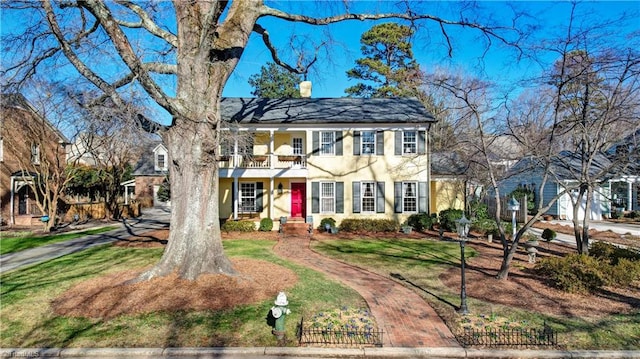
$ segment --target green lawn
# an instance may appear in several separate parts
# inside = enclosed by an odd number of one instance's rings
[[[26,232],[22,235],[14,236],[10,236],[3,234],[0,237],[0,255],[16,252],[28,249],[78,238],[84,236],[106,232],[119,228],[116,226],[107,226],[81,231],[58,234],[42,235],[35,236],[30,232]]]
[[[0,347],[194,347],[223,346],[271,346],[277,345],[265,318],[275,298],[254,305],[242,306],[226,311],[194,311],[125,315],[109,320],[62,317],[51,312],[50,302],[74,284],[105,274],[149,266],[157,261],[162,253],[162,249],[140,249],[116,247],[105,245],[59,258],[24,270],[15,271],[1,277],[2,284],[0,298]],[[309,269],[292,264],[277,257],[270,251],[275,242],[267,241],[234,240],[224,242],[227,254],[232,257],[247,257],[265,260],[290,268],[299,276],[299,282],[287,292],[292,313],[287,320],[287,337],[295,338],[295,324],[302,316],[309,317],[316,312],[332,310],[343,306],[356,307],[366,306],[361,297],[354,291],[328,279],[323,275]]]
[[[459,288],[445,288],[438,279],[438,274],[452,266],[458,267],[460,262],[460,249],[457,242],[448,242],[417,240],[379,240],[363,239],[361,240],[341,240],[314,242],[314,249],[324,254],[368,269],[386,276],[390,275],[407,280],[436,310],[451,326],[456,325],[464,319],[454,311],[460,302]],[[569,349],[585,349],[640,350],[640,310],[630,314],[612,315],[598,320],[566,317],[554,317],[540,313],[502,306],[469,298],[468,303],[472,313],[465,320],[481,320],[488,324],[493,321],[523,322],[539,326],[546,322],[559,333],[559,342]],[[474,256],[473,252],[467,247],[465,253],[467,257]]]

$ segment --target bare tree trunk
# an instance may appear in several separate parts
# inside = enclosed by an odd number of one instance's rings
[[[176,126],[170,130],[166,137],[170,158],[174,159],[170,162],[170,173],[172,189],[171,194],[172,206],[170,236],[162,258],[158,264],[139,278],[144,280],[177,272],[180,277],[193,280],[203,273],[213,273],[236,274],[234,268],[224,253],[221,237],[218,213],[218,168],[215,161],[203,161],[203,158],[216,158],[209,155],[206,148],[213,134],[206,124],[202,124],[195,129],[184,129],[185,126]],[[190,124],[194,122],[184,121],[179,122]]]

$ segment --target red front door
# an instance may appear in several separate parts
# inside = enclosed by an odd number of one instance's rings
[[[305,203],[306,195],[306,183],[291,183],[291,217],[305,217],[306,213]]]

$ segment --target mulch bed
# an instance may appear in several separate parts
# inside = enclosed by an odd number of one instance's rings
[[[141,271],[131,271],[104,276],[78,284],[53,301],[52,306],[57,314],[70,316],[110,318],[119,315],[158,311],[193,310],[219,310],[239,305],[259,302],[277,295],[275,288],[279,290],[290,288],[298,281],[295,273],[285,268],[266,261],[247,259],[231,259],[241,276],[203,275],[193,282],[180,279],[174,275],[134,284],[125,283],[136,277]],[[555,315],[587,317],[598,317],[637,310],[640,306],[640,283],[630,289],[608,288],[597,294],[569,294],[550,287],[532,271],[534,264],[529,263],[525,249],[519,249],[511,265],[508,280],[500,280],[495,278],[501,263],[502,247],[498,240],[490,243],[483,239],[478,238],[469,240],[468,245],[476,251],[477,256],[467,259],[467,296],[493,303]],[[157,230],[116,242],[116,246],[135,247],[163,247],[168,237],[168,230]],[[538,258],[563,255],[575,252],[575,249],[565,244],[540,241]],[[263,240],[277,241],[280,235],[276,232],[260,232],[258,236],[254,233],[222,232],[222,240],[249,239],[258,237]],[[337,235],[316,231],[313,235],[315,239],[380,237],[380,234],[370,233],[347,234],[342,232]],[[444,284],[457,289],[460,284],[460,268],[453,268],[440,276]],[[426,239],[439,237],[437,232],[414,233],[397,235],[402,238]],[[594,233],[593,239],[613,238],[617,241],[630,241],[612,233]],[[552,228],[558,232],[563,229]]]
[[[199,276],[197,280],[191,281],[181,279],[175,274],[142,282],[127,284],[127,282],[137,277],[142,271],[127,271],[104,276],[83,282],[66,291],[52,302],[52,308],[58,315],[95,318],[111,318],[124,314],[135,314],[162,311],[168,312],[186,310],[221,310],[241,305],[257,303],[277,296],[278,291],[292,288],[298,280],[297,275],[289,269],[266,261],[250,259],[234,259],[230,259],[240,275],[230,276],[219,274],[207,274]]]

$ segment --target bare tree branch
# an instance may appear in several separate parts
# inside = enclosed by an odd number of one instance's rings
[[[119,25],[131,28],[144,28],[152,34],[157,37],[164,40],[173,47],[177,48],[178,44],[176,35],[159,27],[142,7],[127,0],[119,0],[116,2],[128,8],[140,18],[140,21],[136,22],[128,22],[121,20],[116,20]]]

